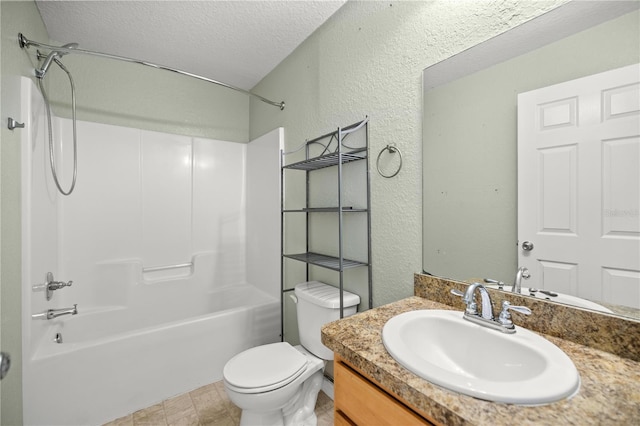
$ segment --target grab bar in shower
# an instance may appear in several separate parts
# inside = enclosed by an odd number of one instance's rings
[[[193,266],[193,262],[188,262],[190,263],[186,263],[170,265],[159,266],[143,268],[142,271],[144,273],[154,272],[168,270],[173,269],[188,268],[192,268]]]

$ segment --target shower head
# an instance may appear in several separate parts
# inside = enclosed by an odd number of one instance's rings
[[[67,50],[53,50],[48,54],[41,67],[35,70],[36,77],[42,79],[45,77],[47,71],[53,60],[57,58],[57,57],[61,57],[69,53],[69,49],[74,49],[78,47],[78,43],[69,43],[62,46],[61,47]]]

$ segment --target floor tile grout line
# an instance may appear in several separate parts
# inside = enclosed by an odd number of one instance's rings
[[[149,409],[155,406],[159,406],[165,425],[170,425],[186,424],[181,422],[185,417],[175,420],[174,423],[169,423],[169,419],[167,407],[168,402],[175,399],[188,396],[189,403],[191,404],[191,411],[196,417],[198,426],[214,426],[217,424],[229,425],[230,423],[236,426],[240,423],[241,411],[230,400],[226,394],[221,380],[167,399],[159,403],[136,411],[105,424],[105,426],[112,426],[124,424],[136,426],[151,425],[149,417]],[[197,405],[193,393],[198,391],[206,393],[211,393],[212,397],[216,396],[216,401],[223,410],[225,416],[221,424],[217,421],[211,423],[206,420],[206,411],[201,411],[205,407]],[[328,424],[333,425],[333,401],[327,396],[317,395],[323,400],[317,400],[315,410],[318,418],[323,417],[327,413],[331,418]],[[140,418],[143,415],[143,421],[136,421],[136,417]],[[155,412],[154,415],[160,418],[160,413]],[[317,406],[322,401],[322,407]],[[158,426],[156,422],[152,425]]]

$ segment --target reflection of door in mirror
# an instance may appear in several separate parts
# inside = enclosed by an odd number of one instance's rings
[[[520,242],[519,265],[527,267],[531,272],[529,286],[640,309],[640,66],[637,64],[520,94],[518,98],[518,238]],[[529,251],[521,247],[526,240],[534,246]]]
[[[539,251],[534,235],[518,241],[517,226],[517,94],[531,91],[640,62],[638,34],[640,22],[639,2],[587,2],[573,1],[516,28],[523,38],[510,31],[424,70],[423,153],[423,269],[430,274],[467,281],[489,278],[512,284],[520,265],[518,257],[523,242],[529,240],[535,244],[531,256]],[[624,286],[630,291],[623,300],[637,299],[640,290],[632,277],[638,273],[625,270],[610,287],[620,296]],[[640,309],[610,303],[606,305],[617,314],[640,318]],[[612,220],[619,221],[630,213],[618,210],[609,211]],[[600,304],[613,299],[610,294],[591,298]],[[580,280],[577,290],[569,295],[584,294]],[[536,43],[555,34],[552,43]],[[564,284],[550,291],[560,293],[567,288]],[[523,287],[535,287],[530,279],[522,282]],[[614,6],[625,8],[613,17]],[[574,24],[581,24],[577,32],[570,31]],[[530,268],[532,276],[539,276],[535,268]],[[521,49],[510,53],[509,45]],[[560,297],[549,296],[550,300],[559,301]],[[537,299],[547,297],[538,292]],[[495,57],[498,62],[485,62]],[[580,250],[591,250],[586,246],[581,246]]]

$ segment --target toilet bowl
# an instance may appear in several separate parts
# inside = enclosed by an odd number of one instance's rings
[[[299,284],[295,287],[296,306],[301,344],[295,347],[286,342],[273,343],[252,348],[238,354],[228,361],[223,372],[225,390],[230,400],[242,410],[241,425],[280,426],[316,426],[317,419],[314,411],[318,393],[322,385],[324,368],[327,362],[333,358],[333,353],[321,344],[320,337],[321,325],[340,318],[339,289],[316,281]],[[357,310],[359,296],[343,291],[344,316],[353,315]]]
[[[316,425],[314,410],[316,398],[322,384],[325,361],[308,352],[301,346],[292,347],[287,341],[250,349],[231,359],[224,368],[224,381],[225,389],[231,401],[243,410],[242,414],[241,425]],[[262,366],[261,372],[250,366]],[[312,399],[311,407],[304,404]]]

